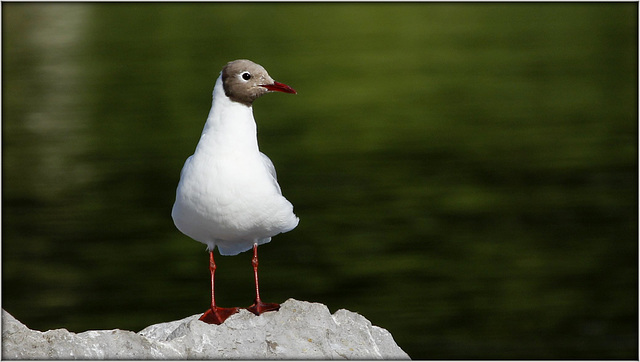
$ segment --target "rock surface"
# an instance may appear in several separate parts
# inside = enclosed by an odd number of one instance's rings
[[[9,359],[409,359],[408,355],[399,348],[388,331],[373,325],[361,315],[342,309],[332,315],[324,304],[306,302],[290,299],[281,305],[280,311],[265,313],[258,317],[245,310],[232,316],[221,325],[209,325],[198,320],[199,314],[175,321],[152,325],[137,333],[117,329],[90,331],[76,334],[61,328],[44,332],[31,330],[4,310],[2,316],[2,359]]]

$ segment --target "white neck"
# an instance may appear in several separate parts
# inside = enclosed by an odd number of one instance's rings
[[[201,148],[215,147],[215,153],[226,152],[258,151],[257,134],[256,124],[252,112],[252,107],[230,100],[224,92],[221,76],[217,79],[213,92],[212,106],[206,122],[196,152]]]

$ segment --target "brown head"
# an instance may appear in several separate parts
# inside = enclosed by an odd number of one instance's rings
[[[249,60],[242,59],[228,62],[222,71],[222,79],[225,94],[232,100],[246,105],[251,106],[254,100],[270,91],[275,91],[296,94],[296,90],[284,84],[274,81],[263,67]]]

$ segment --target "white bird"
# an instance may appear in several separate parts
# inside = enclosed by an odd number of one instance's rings
[[[274,303],[263,303],[260,298],[258,283],[258,267],[257,246],[270,241],[273,236],[294,229],[300,221],[293,212],[293,205],[282,195],[273,164],[258,148],[256,123],[253,116],[252,102],[268,92],[275,91],[296,94],[294,89],[284,84],[274,81],[263,67],[248,60],[241,59],[230,62],[223,68],[214,86],[212,106],[194,154],[187,159],[182,169],[172,212],[173,221],[180,231],[195,240],[207,245],[210,259],[211,289],[211,308],[199,319],[208,323],[221,324],[229,316],[237,312],[239,308],[220,308],[215,304],[214,285],[215,265],[213,251],[217,245],[220,255],[235,255],[253,248],[253,264],[256,293],[255,303],[247,309],[258,315],[264,312],[279,309],[279,305]]]

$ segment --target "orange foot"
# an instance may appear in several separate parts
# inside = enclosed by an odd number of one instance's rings
[[[275,303],[264,303],[260,301],[258,301],[246,309],[248,310],[256,315],[259,315],[265,312],[271,311],[275,311],[279,310],[280,306],[279,304]]]
[[[239,308],[236,307],[232,308],[225,308],[216,307],[208,309],[199,319],[199,320],[209,324],[214,324],[219,325],[223,323],[228,317],[238,312]]]

